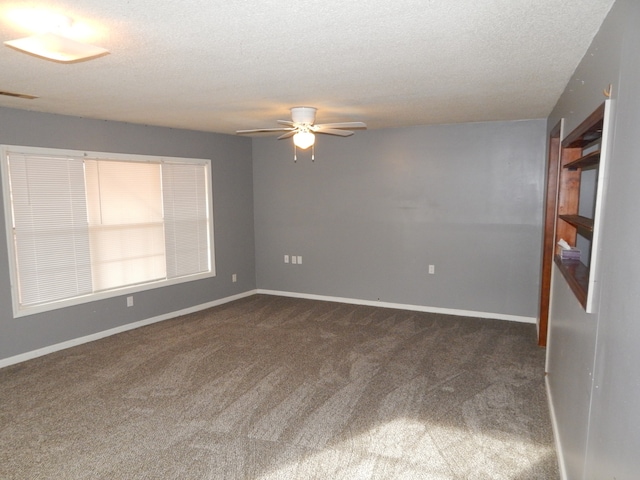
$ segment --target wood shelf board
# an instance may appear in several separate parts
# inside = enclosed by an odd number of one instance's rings
[[[586,308],[588,290],[589,274],[589,268],[578,260],[563,260],[557,255],[554,260],[566,281],[582,306]]]
[[[600,151],[598,150],[572,161],[571,161],[564,165],[564,168],[569,168],[567,169],[574,170],[580,168],[582,169],[598,165],[600,160]]]
[[[566,222],[579,229],[593,234],[594,224],[594,220],[589,218],[577,215],[559,215],[559,219],[560,218]]]

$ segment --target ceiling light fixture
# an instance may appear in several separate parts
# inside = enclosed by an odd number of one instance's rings
[[[304,150],[314,145],[315,141],[315,135],[307,130],[304,130],[297,133],[293,136],[293,141],[296,146]]]
[[[366,129],[366,124],[362,122],[343,122],[320,124],[315,124],[315,117],[317,109],[314,107],[293,107],[291,110],[291,120],[279,120],[277,121],[281,126],[277,128],[263,128],[243,130],[237,130],[236,134],[247,134],[262,133],[283,132],[277,139],[285,139],[293,137],[294,149],[294,161],[297,161],[297,147],[304,150],[312,147],[311,159],[314,160],[314,155],[315,133],[321,134],[334,135],[345,137],[351,136],[355,132],[345,129]]]
[[[109,51],[101,47],[79,42],[57,32],[49,31],[47,32],[23,38],[4,42],[5,45],[20,51],[53,61],[65,63],[79,62],[99,57],[110,53]],[[56,30],[61,30],[70,28],[71,24],[71,19],[65,17],[65,21],[56,25]]]

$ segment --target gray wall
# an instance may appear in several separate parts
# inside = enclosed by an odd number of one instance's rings
[[[254,184],[257,285],[263,289],[460,310],[529,317],[537,317],[545,140],[545,120],[513,121],[415,127],[357,132],[354,137],[342,138],[318,135],[313,164],[309,152],[298,151],[298,163],[294,163],[292,141],[269,138],[254,139]],[[283,255],[303,255],[303,265],[284,264]],[[428,275],[428,264],[435,264],[435,275]]]
[[[640,136],[640,57],[637,52],[640,41],[640,3],[635,0],[618,0],[567,87],[548,121],[549,130],[562,116],[567,119],[567,133],[604,100],[602,90],[611,83],[616,101],[614,143],[609,165],[609,181],[605,205],[599,286],[600,302],[598,312],[586,315],[558,271],[554,270],[548,353],[548,382],[568,479],[636,479],[640,470],[640,410],[637,403],[640,398],[640,294],[640,267],[638,207],[640,203],[640,162],[638,158],[638,140]]]
[[[255,289],[251,140],[232,136],[86,119],[0,108],[0,144],[9,144],[122,153],[208,158],[212,161],[216,263],[217,277],[134,294],[134,307],[126,308],[124,298],[118,297],[35,315],[13,319],[12,313],[4,215],[4,210],[0,209],[0,360],[37,349],[216,300]],[[238,283],[231,283],[232,273],[238,274]]]

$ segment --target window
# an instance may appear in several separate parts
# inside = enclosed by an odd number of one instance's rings
[[[215,275],[213,249],[213,230],[210,161],[206,160],[69,151],[24,147],[2,146],[3,188],[11,266],[14,314],[20,316],[93,300]]]

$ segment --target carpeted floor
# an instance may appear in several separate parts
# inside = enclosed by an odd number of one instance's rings
[[[257,295],[239,301],[92,342],[0,370],[0,478],[5,479],[417,479],[551,479],[559,478],[544,387],[544,350],[536,346],[534,325],[268,296]]]

